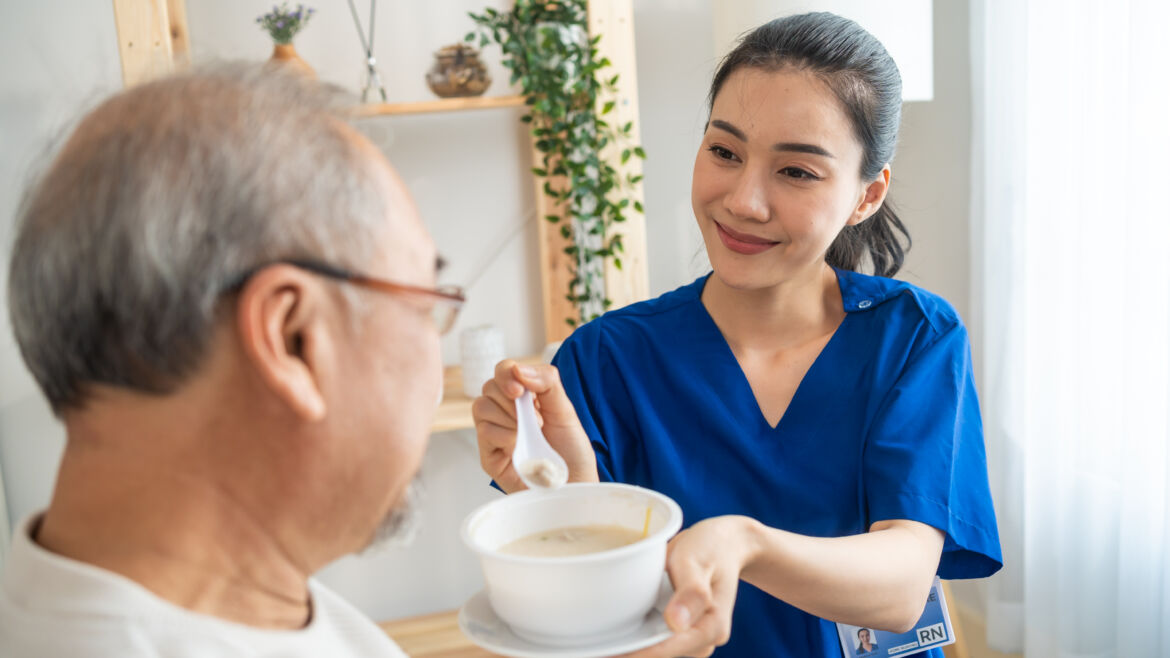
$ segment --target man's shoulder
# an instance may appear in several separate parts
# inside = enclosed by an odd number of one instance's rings
[[[0,590],[0,646],[4,647],[4,656],[115,656],[132,658],[165,656],[178,658],[214,655],[312,657],[324,655],[346,658],[370,657],[405,658],[406,654],[368,618],[336,594],[319,585],[313,585],[314,617],[309,626],[302,630],[282,631],[257,629],[186,611],[161,601],[157,608],[119,609],[100,611],[64,606],[46,609],[21,605],[17,596]]]
[[[406,658],[406,654],[367,616],[338,594],[314,579],[310,579],[309,584],[314,603],[314,624],[328,625],[327,635],[335,637],[338,644],[345,644],[347,649],[352,648],[354,656],[381,656]],[[333,643],[333,639],[328,639],[324,642]],[[348,655],[339,651],[336,655]]]
[[[259,629],[191,611],[161,598],[124,576],[47,551],[32,541],[30,531],[37,518],[33,517],[19,525],[0,582],[0,643],[4,656],[164,656],[173,657],[220,655],[247,656],[378,656],[400,658],[405,655],[371,620],[339,596],[311,579],[308,584],[313,602],[313,618],[304,629],[286,631]]]

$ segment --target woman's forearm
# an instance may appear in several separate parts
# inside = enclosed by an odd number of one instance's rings
[[[859,535],[835,538],[810,537],[768,527],[754,520],[743,517],[740,527],[750,547],[750,555],[741,573],[741,579],[805,611],[820,617],[848,624],[898,632],[909,630],[921,615],[939,560],[943,543],[943,532],[924,524],[905,520],[876,522],[870,532]]]

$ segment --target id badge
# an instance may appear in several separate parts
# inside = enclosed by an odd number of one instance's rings
[[[912,630],[902,634],[837,623],[837,630],[845,658],[885,658],[905,655],[954,643],[955,639],[945,598],[942,591],[941,580],[936,576],[930,590],[924,612]]]

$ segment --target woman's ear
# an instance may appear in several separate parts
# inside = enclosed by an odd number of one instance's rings
[[[889,189],[891,170],[891,166],[887,163],[879,173],[877,179],[869,183],[864,189],[857,206],[847,222],[850,226],[860,224],[876,213],[880,208],[885,199]]]
[[[332,350],[326,317],[330,301],[322,284],[310,274],[289,265],[274,265],[260,270],[249,279],[239,294],[237,302],[237,328],[244,353],[272,394],[305,422],[317,422],[325,417],[326,403],[321,378]]]

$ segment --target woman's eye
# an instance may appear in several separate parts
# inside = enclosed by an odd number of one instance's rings
[[[714,145],[707,149],[717,157],[724,160],[732,160],[736,158],[735,154],[722,146]]]
[[[818,177],[811,173],[803,169],[796,167],[786,167],[780,170],[780,174],[799,180],[818,180]]]

